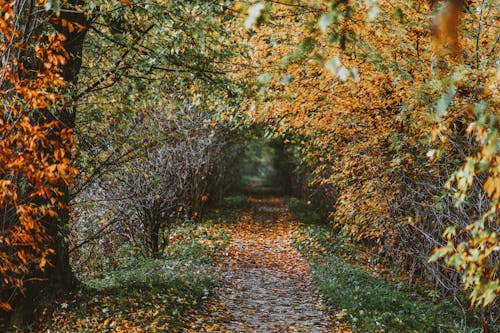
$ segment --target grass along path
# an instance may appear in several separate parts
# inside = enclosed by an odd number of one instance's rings
[[[232,239],[227,250],[227,257],[220,267],[220,280],[212,302],[205,307],[205,312],[191,318],[184,332],[349,332],[341,324],[333,325],[319,296],[312,285],[308,274],[310,266],[293,247],[290,236],[299,227],[299,223],[291,221],[281,198],[253,196],[248,198],[251,208],[241,213],[237,222],[228,226]]]
[[[28,327],[21,329],[13,329],[12,332],[49,332],[53,333],[84,332],[146,333],[153,332],[178,332],[183,319],[207,298],[216,277],[215,267],[229,238],[223,226],[206,221],[200,222],[186,222],[176,227],[171,236],[175,240],[166,250],[164,257],[160,259],[149,258],[134,254],[124,258],[119,268],[80,278],[82,283],[81,288],[72,296],[51,305],[38,314],[39,320],[37,327]]]
[[[464,312],[452,298],[442,298],[432,290],[425,287],[405,284],[403,277],[383,265],[377,264],[376,258],[344,237],[334,232],[330,226],[317,224],[302,225],[293,237],[295,246],[310,263],[312,280],[322,295],[326,303],[336,310],[336,317],[349,321],[351,328],[354,332],[368,333],[379,332],[408,333],[438,332],[459,333],[482,333],[480,320],[469,308]],[[498,324],[492,326],[491,332],[500,332]],[[305,214],[305,209],[300,209],[299,213]],[[463,299],[465,305],[468,301]]]
[[[227,198],[214,219],[197,223],[187,222],[178,226],[172,233],[172,242],[162,259],[154,259],[133,255],[124,257],[119,268],[81,278],[82,288],[72,297],[57,302],[40,313],[38,327],[27,327],[16,332],[265,332],[414,332],[448,332],[453,333],[480,332],[477,318],[463,314],[453,302],[439,299],[430,300],[375,275],[373,267],[359,264],[358,251],[328,226],[314,223],[317,219],[306,204],[296,200],[287,199],[288,212],[282,198],[256,195],[246,198],[239,196]],[[328,307],[323,303],[313,283],[321,293]],[[496,325],[492,332],[500,331]],[[305,224],[296,220],[310,222]]]

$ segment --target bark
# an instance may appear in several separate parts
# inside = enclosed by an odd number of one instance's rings
[[[82,56],[84,40],[88,30],[89,21],[85,13],[74,10],[76,6],[84,3],[80,0],[68,2],[69,8],[69,12],[61,11],[60,18],[69,22],[76,23],[81,26],[85,27],[85,29],[77,29],[71,32],[65,27],[60,24],[54,24],[54,28],[66,37],[64,46],[69,55],[68,61],[63,68],[63,77],[70,85],[68,95],[72,97],[76,97],[76,92],[73,88],[77,85],[78,77],[82,63]],[[70,264],[69,257],[68,233],[69,229],[70,213],[68,209],[61,209],[58,215],[58,222],[55,229],[51,230],[54,238],[54,247],[56,254],[53,259],[54,267],[48,273],[48,280],[50,284],[59,288],[64,291],[68,291],[74,288],[76,283]],[[67,127],[72,129],[75,127],[76,109],[71,103],[67,103],[68,105],[63,108],[60,120]],[[63,186],[63,202],[69,207],[71,197],[70,190],[67,186]]]
[[[53,239],[53,243],[49,247],[54,249],[56,253],[51,259],[51,266],[43,272],[35,273],[31,282],[25,283],[24,295],[18,294],[13,303],[14,309],[8,320],[11,326],[23,326],[35,320],[35,311],[37,304],[41,299],[68,292],[76,286],[76,280],[72,271],[69,259],[68,235],[70,215],[68,208],[59,210],[57,218],[48,219],[45,221],[46,231]],[[70,84],[68,93],[69,99],[67,106],[63,106],[59,120],[68,128],[74,129],[76,110],[70,101],[75,95],[73,90],[77,83],[77,79],[82,63],[82,53],[84,40],[88,29],[77,29],[71,32],[56,21],[53,26],[57,31],[65,35],[64,47],[70,56],[66,64],[63,68],[63,77]],[[17,14],[23,24],[21,31],[34,37],[42,33],[40,26],[45,26],[34,21],[39,19],[39,10],[36,6],[36,1],[27,0],[20,6]],[[89,21],[83,12],[75,11],[75,6],[83,3],[79,0],[67,2],[62,9],[59,18],[71,22],[75,22],[82,26],[88,27]],[[28,67],[37,66],[33,62],[34,58],[32,54],[27,53],[19,56]],[[69,207],[70,199],[70,189],[66,186],[60,186],[63,193],[62,202]],[[28,44],[32,39],[27,40]]]

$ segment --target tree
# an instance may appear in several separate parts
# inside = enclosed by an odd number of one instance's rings
[[[464,286],[456,283],[456,272],[440,265],[431,265],[427,262],[433,248],[439,248],[432,259],[445,257],[448,264],[462,272],[463,284],[470,289],[473,304],[491,304],[500,291],[498,282],[498,183],[498,92],[492,83],[497,75],[494,52],[499,37],[492,27],[498,5],[491,1],[460,2],[402,2],[308,1],[300,2],[287,1],[278,3],[259,2],[250,7],[248,23],[260,22],[250,40],[255,47],[253,62],[270,71],[253,73],[260,96],[256,107],[249,108],[250,119],[270,125],[277,135],[293,138],[288,142],[298,145],[303,152],[303,159],[314,171],[313,187],[334,186],[339,196],[331,209],[334,226],[357,240],[372,240],[388,256],[428,273],[441,288],[459,291]],[[442,192],[445,185],[450,192]]]
[[[50,6],[53,2],[26,1],[19,3],[3,3],[2,8],[2,34],[1,38],[2,58],[2,77],[1,86],[2,100],[0,136],[1,140],[0,177],[1,188],[0,203],[2,210],[2,233],[0,237],[0,247],[2,282],[0,304],[3,312],[2,317],[15,306],[13,322],[22,322],[31,316],[32,303],[20,300],[20,295],[25,294],[32,297],[37,294],[41,284],[48,283],[63,290],[71,287],[71,277],[63,230],[68,221],[68,188],[77,172],[72,164],[74,111],[66,102],[64,95],[69,88],[68,84],[76,81],[80,63],[81,47],[85,33],[84,16],[76,11],[67,9],[79,2],[66,2],[64,11],[51,11]],[[46,11],[39,11],[45,5]]]

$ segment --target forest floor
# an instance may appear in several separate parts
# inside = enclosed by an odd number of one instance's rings
[[[248,207],[239,211],[232,221],[224,225],[231,239],[225,250],[224,259],[219,265],[216,287],[201,309],[187,317],[181,330],[186,333],[201,332],[353,332],[479,332],[476,319],[464,315],[453,301],[442,299],[430,299],[418,293],[413,286],[405,285],[399,275],[393,276],[390,270],[377,262],[366,249],[357,247],[334,232],[330,226],[319,223],[303,222],[313,215],[302,206],[293,205],[292,201],[273,195],[273,189],[264,187],[256,178],[249,181],[250,193],[247,198]]]
[[[215,212],[213,220],[210,216],[200,222],[185,222],[172,231],[173,241],[161,259],[138,257],[125,258],[119,268],[82,280],[82,288],[73,296],[54,304],[39,316],[39,329],[13,330],[17,332],[236,332],[268,332],[273,333],[310,332],[476,332],[477,322],[463,316],[455,304],[442,300],[429,300],[389,275],[362,249],[357,248],[332,230],[331,226],[308,222],[305,205],[275,195],[276,190],[265,186],[257,179],[250,179],[247,197],[240,196],[228,197]]]
[[[264,195],[250,195],[247,199],[251,209],[242,211],[239,215],[238,221],[228,226],[231,236],[231,241],[227,249],[227,258],[220,264],[219,281],[212,301],[207,304],[201,312],[189,319],[184,332],[349,332],[345,325],[338,322],[334,323],[328,314],[329,312],[311,282],[308,263],[292,245],[291,235],[301,225],[291,219],[283,202],[283,198]]]

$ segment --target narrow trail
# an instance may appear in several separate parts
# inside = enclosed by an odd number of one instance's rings
[[[249,196],[248,200],[251,205],[251,210],[243,212],[236,223],[229,227],[232,238],[227,257],[220,267],[220,281],[213,300],[204,314],[193,318],[184,332],[348,332],[344,327],[334,327],[318,294],[312,286],[308,273],[309,265],[292,246],[290,237],[291,233],[299,224],[290,219],[283,202],[282,198],[266,196]]]

